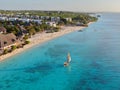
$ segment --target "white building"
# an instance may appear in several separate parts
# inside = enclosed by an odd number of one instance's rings
[[[39,24],[42,24],[42,20],[38,19],[33,19],[32,21]]]
[[[26,22],[30,22],[31,20],[32,19],[22,18],[20,19],[19,20],[19,21]]]
[[[51,22],[59,22],[60,21],[60,17],[51,17]]]
[[[55,22],[46,22],[46,24],[51,26],[56,27],[57,26]]]
[[[67,21],[72,22],[72,18],[66,18]]]
[[[19,18],[8,18],[9,21],[15,21]]]
[[[9,19],[6,17],[0,17],[0,21],[5,21]]]

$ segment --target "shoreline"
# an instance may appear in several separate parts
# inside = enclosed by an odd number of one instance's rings
[[[87,28],[88,27],[78,26],[63,26],[60,30],[59,32],[49,33],[38,33],[33,36],[31,37],[33,38],[28,39],[30,42],[30,44],[26,45],[22,48],[17,49],[14,51],[10,53],[0,56],[0,62],[5,60],[6,59],[15,55],[21,53],[26,50],[30,48],[31,48],[36,45],[41,44],[48,41],[53,39],[64,35],[75,31],[82,30],[83,28]],[[89,26],[92,22],[87,25]]]

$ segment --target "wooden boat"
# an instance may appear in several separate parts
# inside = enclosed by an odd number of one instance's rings
[[[78,32],[83,32],[83,30],[78,30]]]
[[[70,64],[68,62],[64,62],[64,66],[68,66]]]

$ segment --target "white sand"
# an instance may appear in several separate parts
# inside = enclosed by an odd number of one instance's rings
[[[31,36],[33,37],[29,39],[30,43],[31,44],[26,45],[22,48],[17,49],[14,51],[5,55],[0,56],[0,61],[5,60],[5,59],[15,55],[16,54],[17,54],[27,49],[31,48],[35,45],[43,43],[49,40],[51,40],[57,37],[59,37],[66,34],[77,30],[80,30],[86,27],[76,26],[65,26],[64,28],[63,26],[59,32],[49,33],[40,33],[33,36]]]

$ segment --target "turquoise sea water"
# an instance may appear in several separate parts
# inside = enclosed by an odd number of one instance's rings
[[[83,32],[80,32],[76,31],[45,43],[41,45],[38,45],[22,53],[8,59],[2,62],[0,62],[0,90],[120,90],[120,14],[114,14],[110,13],[108,14],[103,14],[101,18],[97,22],[92,24],[87,28],[85,28]],[[72,60],[71,64],[67,67],[62,66],[65,60],[66,62],[66,56],[69,51],[71,54]]]

